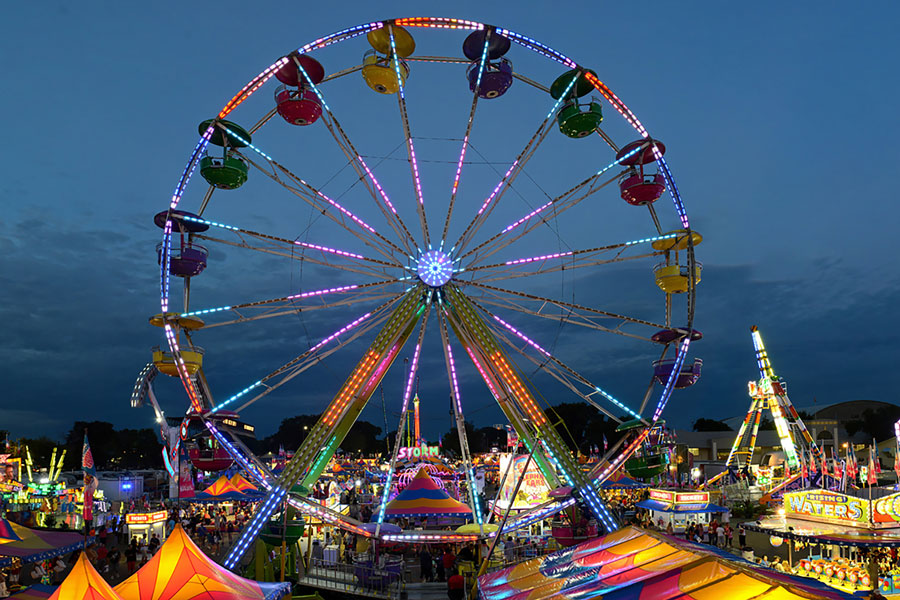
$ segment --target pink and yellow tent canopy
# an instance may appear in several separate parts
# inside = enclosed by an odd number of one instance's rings
[[[215,501],[238,500],[244,501],[261,499],[263,495],[258,489],[239,475],[234,476],[240,478],[237,485],[242,485],[244,489],[238,488],[234,481],[234,477],[230,480],[226,476],[222,475],[212,484],[204,490],[197,493],[196,499],[202,501]]]
[[[40,561],[73,551],[83,546],[84,537],[77,533],[54,532],[33,530],[4,519],[0,518],[0,567],[11,564],[16,557],[25,563]]]
[[[428,474],[423,466],[416,474],[408,486],[385,506],[385,517],[431,516],[466,517],[471,516],[471,509],[464,504],[450,497]]]
[[[263,583],[239,577],[216,563],[202,552],[187,535],[179,524],[148,563],[114,589],[123,600],[270,600],[290,592],[290,583]]]
[[[564,600],[585,600],[593,598],[609,600],[747,600],[753,598],[764,600],[810,599],[814,598],[833,599],[848,597],[819,583],[775,573],[707,551],[696,545],[631,527],[627,527],[602,537],[480,577],[478,583],[484,600],[538,600],[549,598]]]
[[[113,589],[94,568],[86,557],[85,553],[81,553],[75,565],[58,588],[49,596],[48,600],[122,600]]]

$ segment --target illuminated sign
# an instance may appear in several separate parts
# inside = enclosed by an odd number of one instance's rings
[[[670,504],[676,504],[680,505],[687,504],[705,504],[709,503],[709,492],[692,491],[684,492],[670,490],[650,489],[649,494],[651,499],[656,500]]]
[[[868,525],[869,515],[869,504],[867,500],[838,493],[816,490],[808,490],[784,495],[784,507],[786,515],[813,521],[832,522],[861,525]]]
[[[439,457],[439,446],[430,446],[422,445],[415,447],[401,447],[399,450],[398,459],[401,460],[408,458],[414,458]]]
[[[166,521],[167,517],[167,511],[158,511],[151,513],[135,513],[126,515],[126,524],[143,524],[158,523]]]

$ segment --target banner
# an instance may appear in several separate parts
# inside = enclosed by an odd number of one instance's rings
[[[179,479],[179,499],[186,498],[193,498],[195,494],[194,486],[192,478],[191,469],[192,465],[186,448],[184,443],[180,444],[178,465]]]
[[[528,460],[528,455],[516,455],[509,453],[501,454],[499,467],[501,475],[509,470],[500,492],[497,505],[505,509],[512,502],[513,510],[523,510],[547,501],[549,489],[541,472],[533,459],[525,473],[525,465]],[[513,500],[512,495],[520,478],[522,480],[518,493]],[[510,469],[510,461],[515,461]]]
[[[784,507],[786,516],[821,522],[838,523],[853,526],[866,526],[869,521],[869,504],[867,499],[821,490],[806,490],[784,495]]]

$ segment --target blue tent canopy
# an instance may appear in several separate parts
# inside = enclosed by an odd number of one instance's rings
[[[673,505],[655,500],[646,499],[636,503],[637,507],[660,512],[679,514],[708,513],[717,513],[728,512],[729,508],[712,503],[698,503]]]

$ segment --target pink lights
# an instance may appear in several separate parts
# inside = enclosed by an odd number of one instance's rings
[[[509,168],[502,179],[498,183],[490,195],[485,201],[477,213],[480,216],[497,195],[502,187],[507,181],[513,171],[519,163],[519,159],[516,159]]]
[[[357,160],[358,160],[385,203],[395,215],[397,211],[379,182],[370,169],[367,164],[361,156],[357,154]]]
[[[514,327],[496,315],[492,315],[494,319],[506,328],[535,349],[546,356],[551,356],[550,353],[528,337],[519,331]]]
[[[450,372],[453,388],[454,399],[457,406],[457,410],[460,415],[462,414],[461,400],[458,385],[456,370],[451,346],[448,342],[446,348]]]
[[[295,241],[294,244],[307,248],[351,258],[360,259],[365,259],[362,255],[315,244],[303,242]]]
[[[355,327],[370,317],[372,313],[366,313],[366,314],[351,322],[337,331],[323,339],[311,348],[310,352],[314,351],[322,347],[331,341]]]

